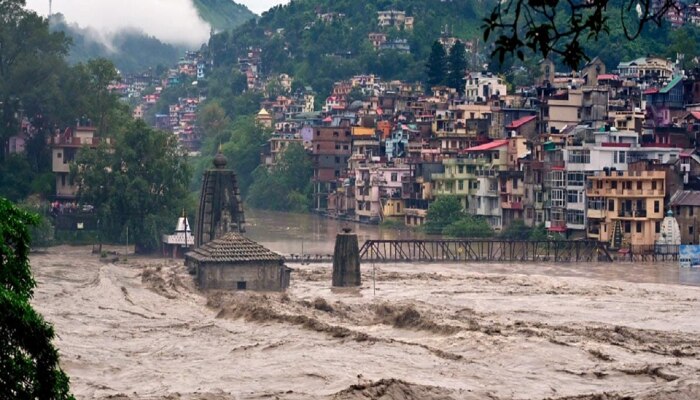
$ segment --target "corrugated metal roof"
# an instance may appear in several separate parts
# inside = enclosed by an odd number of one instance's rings
[[[533,116],[528,116],[520,118],[514,121],[509,125],[505,128],[508,129],[516,129],[529,122],[536,119],[538,117],[535,115],[531,115]]]
[[[284,260],[282,256],[247,238],[237,233],[231,232],[215,240],[211,241],[196,249],[186,254],[186,257],[201,262],[242,263],[265,261],[279,261],[280,263]]]
[[[663,88],[658,92],[665,94],[666,93],[667,93],[680,82],[681,82],[683,77],[681,76],[677,76],[672,80]]]
[[[502,139],[504,140],[497,140],[473,147],[465,149],[464,151],[466,152],[477,151],[482,151],[491,150],[508,144],[508,140]]]
[[[671,207],[682,206],[700,206],[700,191],[677,191],[671,199],[670,204]]]

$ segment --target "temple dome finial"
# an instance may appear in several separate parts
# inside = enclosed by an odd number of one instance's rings
[[[221,149],[221,145],[220,145],[217,153],[213,160],[213,163],[215,167],[219,169],[223,169],[226,167],[227,163],[227,159],[223,154]]]

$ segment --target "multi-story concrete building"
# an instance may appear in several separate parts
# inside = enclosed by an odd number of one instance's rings
[[[664,215],[665,173],[661,171],[617,171],[608,169],[588,178],[586,188],[588,203],[587,216],[589,221],[588,226],[588,237],[597,240],[610,243],[611,248],[627,248],[631,246],[642,249],[646,247],[652,248],[657,238]]]
[[[63,200],[75,200],[78,190],[78,184],[70,177],[70,164],[74,161],[77,154],[80,149],[85,146],[95,148],[101,143],[101,139],[95,136],[97,128],[90,126],[78,126],[74,129],[68,128],[61,134],[56,135],[51,138],[52,158],[52,172],[54,173],[56,181],[56,198]]]
[[[314,132],[312,140],[312,160],[314,171],[313,179],[314,187],[314,208],[318,211],[325,211],[327,207],[328,194],[336,189],[338,179],[345,174],[348,159],[351,154],[351,145],[352,139],[351,128],[348,124],[341,126],[314,127]]]
[[[442,160],[446,172],[432,174],[432,178],[435,182],[435,189],[434,194],[438,196],[453,195],[458,197],[466,211],[471,214],[484,217],[494,229],[502,229],[502,218],[499,187],[499,172],[507,170],[508,148],[508,140],[497,140],[485,144],[465,149],[459,156]]]

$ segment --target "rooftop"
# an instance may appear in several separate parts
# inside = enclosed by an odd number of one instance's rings
[[[499,147],[500,147],[508,145],[508,140],[504,139],[500,140],[497,140],[476,146],[465,149],[464,152],[484,151],[493,150]]]
[[[672,197],[670,201],[670,207],[683,206],[700,206],[700,191],[677,191]]]
[[[219,238],[209,242],[196,249],[191,252],[187,253],[186,257],[191,258],[199,262],[236,263],[244,263],[265,261],[269,261],[283,263],[282,256],[247,238],[235,232],[230,232]]]

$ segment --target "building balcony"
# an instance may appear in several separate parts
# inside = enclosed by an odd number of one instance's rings
[[[427,210],[422,209],[408,208],[404,209],[406,217],[407,216],[412,216],[423,217],[423,218],[427,216]]]
[[[547,228],[549,231],[558,232],[565,232],[567,229],[567,224],[565,220],[550,220],[552,221],[547,221],[545,224]]]
[[[646,220],[647,218],[647,211],[645,210],[633,210],[635,211],[625,210],[627,211],[622,211],[618,212],[617,217],[617,218],[627,220]]]
[[[502,202],[501,204],[501,208],[505,209],[522,210],[523,210],[524,207],[522,202]]]
[[[587,218],[592,219],[604,219],[605,217],[605,211],[603,210],[589,209],[587,211]]]
[[[444,159],[443,162],[444,165],[484,165],[492,163],[489,158],[472,158],[458,157],[456,158],[452,158]]]

